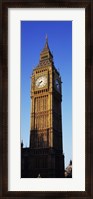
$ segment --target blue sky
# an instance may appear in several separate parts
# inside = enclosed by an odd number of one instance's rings
[[[45,42],[45,37],[47,33],[48,37],[48,42],[49,46],[54,58],[54,63],[56,67],[59,71],[62,79],[63,84],[62,85],[62,96],[63,94],[62,100],[63,98],[62,105],[62,118],[63,140],[63,149],[65,157],[65,165],[67,166],[69,163],[70,159],[72,159],[72,22],[70,21],[22,21],[21,24],[21,140],[23,140],[24,146],[25,147],[29,147],[30,129],[30,93],[31,79],[30,79],[32,72],[33,68],[36,67],[39,62],[40,53],[44,46]]]

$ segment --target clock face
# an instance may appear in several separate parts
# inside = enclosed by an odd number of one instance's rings
[[[60,84],[58,80],[56,78],[55,83],[56,88],[60,93]]]
[[[43,88],[47,83],[47,77],[45,76],[42,76],[38,77],[35,84],[37,88]]]

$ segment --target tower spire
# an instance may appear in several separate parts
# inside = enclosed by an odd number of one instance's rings
[[[45,44],[43,49],[40,54],[40,61],[38,66],[43,66],[44,64],[44,66],[46,65],[42,62],[45,60],[47,60],[48,63],[51,62],[49,63],[53,62],[53,56],[49,48],[48,41],[48,37],[46,33],[45,38]]]
[[[46,43],[48,43],[48,38],[47,33],[45,39],[46,37]]]
[[[46,40],[45,45],[46,46],[44,47],[49,49],[48,42],[48,38],[47,33],[45,38]]]

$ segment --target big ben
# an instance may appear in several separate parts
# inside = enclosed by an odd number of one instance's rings
[[[62,130],[62,112],[61,108],[62,96],[62,80],[60,75],[54,64],[53,57],[48,44],[48,38],[46,37],[45,45],[43,49],[40,54],[40,59],[38,64],[34,69],[32,73],[31,80],[31,88],[30,92],[31,102],[30,126],[30,143],[28,153],[29,154],[26,159],[26,164],[28,164],[27,168],[26,166],[27,171],[25,172],[28,178],[29,177],[35,178],[39,176],[42,178],[60,178],[64,177],[64,156],[63,151]]]

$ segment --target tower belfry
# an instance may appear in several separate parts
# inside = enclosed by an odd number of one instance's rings
[[[37,177],[40,173],[41,179],[42,177],[47,178],[60,178],[64,177],[64,158],[63,151],[62,130],[62,114],[61,109],[62,95],[62,91],[61,78],[59,73],[55,67],[54,64],[53,60],[53,56],[50,50],[48,43],[48,38],[46,34],[46,39],[44,47],[40,54],[40,59],[38,64],[34,70],[31,79],[31,90],[30,94],[31,98],[31,105],[30,126],[30,148],[29,146],[28,169],[29,177]]]

